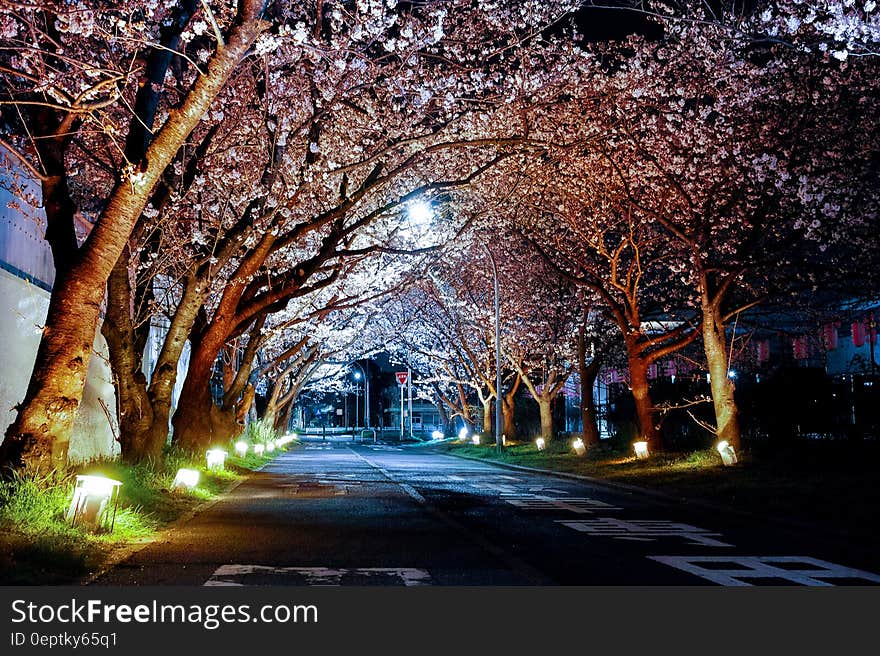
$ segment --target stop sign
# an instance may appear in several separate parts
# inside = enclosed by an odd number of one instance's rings
[[[405,385],[407,381],[408,377],[408,372],[404,371],[395,372],[396,379],[399,385]]]

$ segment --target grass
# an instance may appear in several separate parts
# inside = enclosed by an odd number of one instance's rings
[[[493,445],[479,446],[449,441],[436,448],[459,455],[560,472],[565,472],[653,489],[681,498],[697,500],[764,515],[817,525],[831,531],[873,541],[879,539],[876,530],[880,505],[880,443],[802,442],[781,445],[768,443],[748,445],[739,455],[739,464],[726,468],[714,449],[654,455],[645,461],[633,457],[630,445],[599,444],[582,457],[575,454],[569,440],[550,440],[545,451],[538,451],[534,443],[510,443],[502,455],[496,452]]]
[[[66,472],[42,475],[18,473],[11,480],[0,482],[0,584],[70,584],[99,567],[114,550],[152,538],[160,529],[202,503],[215,498],[253,470],[263,465],[278,452],[259,457],[250,450],[246,456],[230,455],[223,471],[206,471],[203,459],[170,448],[159,461],[127,465],[119,461],[94,461]],[[118,511],[112,532],[94,533],[81,526],[72,527],[65,518],[77,474],[100,474],[122,482]],[[171,490],[176,471],[183,467],[200,470],[199,484],[191,490]]]

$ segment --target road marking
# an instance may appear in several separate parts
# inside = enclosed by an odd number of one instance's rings
[[[507,484],[502,484],[482,482],[472,482],[471,485],[476,488],[482,490],[488,490],[496,492],[500,494],[514,495],[519,493],[519,489],[514,486]]]
[[[837,579],[862,580],[866,582],[880,583],[880,576],[866,571],[851,568],[808,557],[788,556],[768,556],[764,557],[738,556],[727,557],[719,556],[648,556],[649,559],[671,566],[723,586],[752,586],[748,579],[774,579],[784,584],[795,584],[809,586],[834,586],[827,579]],[[723,570],[717,566],[726,564],[732,566]],[[703,564],[715,566],[704,568]]]
[[[470,529],[440,510],[428,501],[412,486],[399,480],[386,470],[363,455],[351,449],[353,453],[367,464],[380,472],[387,480],[400,486],[406,494],[423,506],[427,512],[443,523],[472,541],[505,564],[511,570],[519,573],[534,585],[547,585],[554,584],[544,574],[524,561],[486,539],[480,534]]]
[[[508,503],[517,507],[529,510],[555,510],[572,512],[578,514],[591,514],[595,510],[620,510],[620,508],[597,500],[585,497],[568,497],[564,499],[560,499],[539,495],[522,495],[512,496],[502,494],[501,498]]]
[[[219,567],[203,585],[209,587],[259,585],[297,585],[320,586],[363,585],[393,585],[414,586],[431,585],[431,576],[426,570],[413,568],[337,568],[315,567],[276,567],[257,565],[247,565],[232,564]]]
[[[630,541],[650,542],[659,538],[678,537],[688,540],[690,544],[705,546],[722,547],[734,546],[712,538],[721,534],[686,524],[672,522],[667,520],[639,520],[629,521],[612,518],[601,518],[591,520],[556,520],[557,522],[575,530],[592,535]]]
[[[544,494],[567,495],[570,493],[563,490],[559,490],[554,488],[550,488],[540,485],[535,486],[529,486],[529,492],[540,492]]]

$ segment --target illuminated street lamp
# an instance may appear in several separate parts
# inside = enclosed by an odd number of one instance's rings
[[[67,521],[73,526],[84,525],[91,527],[95,531],[107,528],[111,533],[114,528],[121,482],[101,476],[93,475],[77,475],[75,482],[74,493],[66,517]]]
[[[573,441],[572,445],[574,449],[578,456],[583,456],[586,452],[586,448],[581,438],[578,438]]]
[[[263,444],[255,444],[253,448],[254,452],[257,456],[262,456],[264,452],[265,448]]]
[[[436,430],[432,432],[432,439],[437,440],[439,440],[443,439],[444,435],[443,431]]]
[[[226,451],[219,449],[210,449],[206,453],[207,470],[223,470],[227,453]]]
[[[546,444],[544,438],[543,438],[538,437],[535,441],[536,445],[538,451],[542,451],[546,449]]]
[[[737,463],[737,457],[733,448],[726,440],[722,440],[715,446],[721,456],[724,466],[730,466]]]
[[[468,439],[468,435],[469,433],[467,427],[462,427],[459,432],[458,436],[461,441],[465,441]]]
[[[248,444],[242,441],[238,441],[235,445],[235,451],[238,456],[243,457],[246,455],[248,448]]]
[[[172,490],[184,489],[185,490],[191,490],[198,484],[200,476],[199,471],[185,468],[180,468],[177,472],[174,480],[172,484]]]
[[[639,441],[633,443],[634,451],[637,459],[647,459],[649,456],[648,444],[647,441]]]
[[[481,440],[481,436],[478,434],[474,434],[471,439],[472,439],[472,444],[475,445],[480,445]]]

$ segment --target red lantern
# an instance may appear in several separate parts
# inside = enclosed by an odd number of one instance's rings
[[[866,325],[862,322],[852,322],[852,339],[854,347],[860,347],[864,345],[866,340]]]
[[[806,336],[801,336],[793,338],[793,352],[795,359],[801,360],[808,358],[809,353],[808,342]]]
[[[831,322],[823,325],[823,339],[826,350],[833,350],[838,348],[838,322]]]

